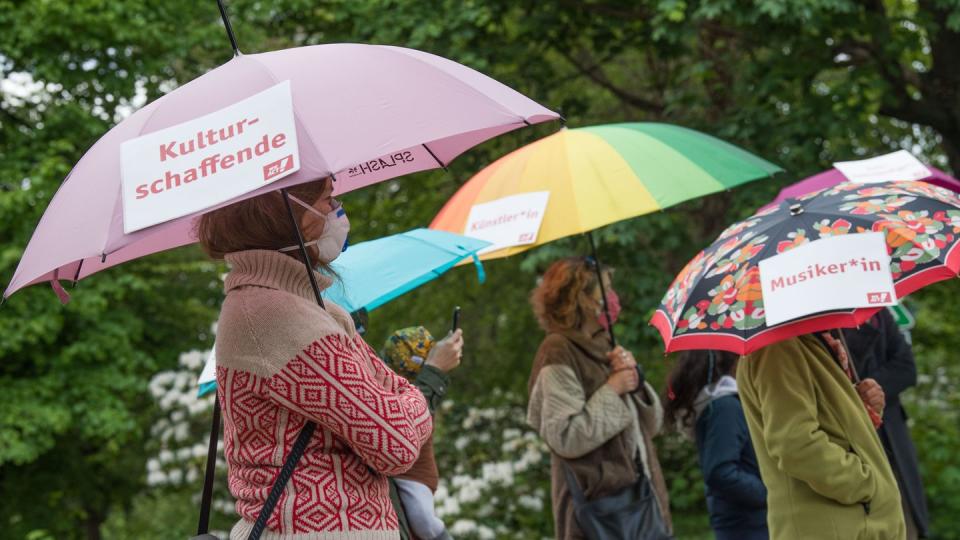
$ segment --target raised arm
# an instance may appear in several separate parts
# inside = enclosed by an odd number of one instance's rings
[[[540,370],[533,388],[528,409],[528,421],[538,432],[552,450],[563,458],[572,459],[583,456],[599,447],[629,426],[632,413],[623,398],[605,383],[590,395],[585,395],[582,384],[571,366],[554,362],[546,365]],[[551,354],[566,354],[561,350],[553,349]]]

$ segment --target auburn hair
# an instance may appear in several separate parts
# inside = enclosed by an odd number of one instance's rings
[[[196,227],[196,237],[207,255],[214,259],[223,259],[226,254],[241,251],[258,249],[275,251],[296,244],[296,234],[290,220],[282,194],[278,190],[267,193],[226,206],[202,215]],[[319,198],[330,179],[326,178],[290,187],[288,191],[290,195],[308,204],[312,204]],[[311,267],[319,267],[326,272],[331,272],[329,266],[317,260],[317,249],[309,245],[307,249]],[[302,206],[291,201],[294,216],[299,226],[306,211]],[[302,261],[299,249],[284,253]],[[305,242],[312,239],[304,238]]]
[[[542,329],[547,332],[553,332],[576,329],[582,325],[584,315],[582,308],[584,301],[590,299],[599,286],[595,260],[587,257],[570,257],[558,260],[551,264],[541,278],[537,286],[531,293],[530,300],[534,313]],[[609,282],[612,271],[609,267],[603,267],[605,285]]]

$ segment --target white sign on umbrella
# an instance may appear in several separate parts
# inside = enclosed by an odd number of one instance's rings
[[[121,143],[121,177],[123,194],[124,232],[128,233],[200,211],[232,199],[292,174],[300,169],[300,162],[290,83],[285,81],[248,98],[209,114]]]
[[[482,254],[514,246],[535,244],[545,214],[550,192],[542,191],[514,195],[475,205],[471,208],[464,231],[464,235],[491,242],[491,246],[479,252]]]
[[[760,261],[759,268],[767,327],[815,313],[837,309],[887,306],[897,304],[897,298],[890,269],[890,259],[883,234],[874,232],[831,237],[807,243],[773,257]]]
[[[904,149],[895,152],[873,158],[855,161],[837,162],[833,164],[849,181],[857,183],[877,183],[889,181],[908,181],[919,180],[930,177],[932,172],[912,154]]]

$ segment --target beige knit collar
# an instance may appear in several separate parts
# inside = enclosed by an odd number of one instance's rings
[[[224,257],[231,269],[225,279],[225,292],[244,286],[257,286],[285,291],[314,302],[315,296],[304,264],[291,256],[268,250],[248,250],[228,254]],[[321,292],[333,283],[333,279],[318,272],[314,273]]]

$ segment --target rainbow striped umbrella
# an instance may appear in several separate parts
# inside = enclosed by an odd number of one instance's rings
[[[781,168],[742,149],[711,136],[687,128],[661,123],[621,123],[562,130],[508,154],[476,174],[449,200],[429,227],[474,237],[466,227],[474,207],[525,194],[549,193],[538,233],[519,235],[518,240],[482,254],[484,260],[512,255],[560,238],[583,233],[622,220],[661,210],[679,203],[781,172]],[[502,224],[511,220],[507,217],[490,222]]]

